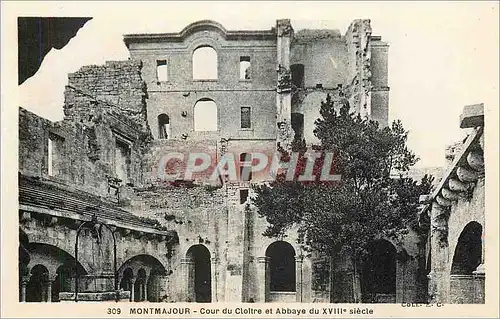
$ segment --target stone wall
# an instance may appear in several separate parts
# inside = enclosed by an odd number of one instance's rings
[[[149,139],[148,135],[132,122],[118,114],[114,114],[101,108],[99,103],[87,113],[81,112],[82,120],[78,121],[69,119],[54,123],[41,118],[34,114],[23,109],[20,109],[19,125],[20,129],[19,140],[20,145],[19,164],[19,170],[21,174],[38,177],[69,185],[74,188],[79,189],[116,200],[115,192],[110,192],[110,178],[116,177],[115,166],[116,138],[130,142],[129,180],[120,182],[116,187],[121,187],[127,183],[134,185],[141,184],[143,179],[142,160],[145,145]],[[48,138],[56,139],[60,145],[52,147],[58,155],[53,157],[53,173],[49,176],[48,161]],[[82,118],[85,113],[87,118]]]
[[[485,299],[485,247],[485,174],[484,151],[484,104],[465,106],[461,119],[461,128],[470,128],[467,138],[462,141],[461,145],[455,144],[452,151],[447,154],[448,166],[447,171],[431,195],[421,197],[422,202],[426,204],[420,214],[420,223],[428,232],[428,239],[426,253],[429,283],[428,288],[429,300],[433,302],[450,303],[484,303]]]
[[[294,35],[291,47],[290,64],[304,64],[304,79],[303,83],[305,88],[314,88],[318,84],[322,84],[323,88],[336,88],[338,84],[346,84],[348,80],[348,56],[347,47],[345,42],[339,31],[335,30],[306,30],[297,31]]]
[[[129,46],[131,58],[143,61],[142,76],[146,82],[149,97],[148,104],[148,121],[154,137],[158,139],[158,115],[163,113],[169,116],[173,139],[180,139],[184,133],[189,140],[216,139],[223,137],[246,138],[274,138],[276,106],[275,98],[276,70],[276,40],[265,39],[261,40],[247,39],[229,40],[218,30],[206,30],[193,33],[180,41],[164,42],[151,41],[144,43],[134,43]],[[192,62],[193,52],[201,46],[211,46],[217,53],[217,80],[193,80]],[[219,124],[217,132],[194,132],[194,123],[193,110],[196,102],[203,98],[211,99],[217,104]],[[239,115],[241,106],[251,107],[251,129],[240,129]],[[158,60],[166,60],[168,69],[168,81],[159,82],[156,75],[156,68]],[[243,56],[250,57],[250,79],[240,80],[240,60]]]
[[[142,62],[135,60],[129,60],[125,61],[109,61],[102,65],[94,65],[84,66],[74,73],[68,74],[68,84],[65,90],[64,113],[67,120],[78,120],[85,117],[94,110],[97,103],[105,110],[110,109],[120,115],[129,119],[139,125],[143,131],[147,131],[146,112],[146,105],[145,101],[147,97],[146,86],[141,76]]]

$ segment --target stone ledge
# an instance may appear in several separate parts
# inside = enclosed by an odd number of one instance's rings
[[[118,299],[122,301],[129,301],[131,292],[127,291],[120,290],[118,291],[91,292],[78,292],[78,301],[115,301],[118,293]],[[74,301],[75,296],[75,292],[59,292],[59,301]]]
[[[480,126],[484,126],[484,103],[469,105],[465,106],[461,115],[460,116],[460,128],[472,128]]]

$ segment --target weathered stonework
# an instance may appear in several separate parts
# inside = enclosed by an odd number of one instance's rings
[[[20,229],[21,301],[31,301],[61,292],[61,299],[71,298],[74,276],[67,267],[75,262],[76,230],[95,213],[98,219],[112,227],[116,242],[118,288],[130,293],[122,295],[132,301],[293,302],[359,302],[362,298],[359,270],[344,256],[326,262],[319,252],[312,253],[299,243],[299,235],[294,228],[282,238],[269,238],[262,235],[268,224],[251,204],[251,184],[266,181],[267,176],[255,174],[250,181],[229,182],[225,179],[210,181],[211,172],[194,175],[189,181],[165,180],[162,158],[172,152],[182,153],[201,152],[209,153],[215,165],[223,154],[232,153],[238,158],[243,152],[260,151],[271,157],[279,147],[289,151],[294,138],[304,139],[308,145],[318,142],[313,132],[321,101],[329,94],[336,99],[348,99],[353,109],[386,125],[388,108],[387,65],[387,45],[371,35],[370,20],[355,20],[343,37],[337,30],[312,30],[294,31],[288,19],[278,20],[275,28],[262,31],[229,31],[214,21],[202,21],[191,24],[179,33],[127,35],[123,39],[130,52],[131,60],[109,62],[101,66],[85,66],[69,76],[65,92],[64,121],[53,123],[20,109]],[[80,285],[93,299],[108,295],[113,290],[112,237],[99,238],[89,230],[82,232],[79,245]],[[396,251],[410,258],[398,260],[394,280],[398,282],[395,294],[375,297],[393,302],[412,301],[419,298],[410,279],[418,273],[415,234],[410,234]],[[212,47],[216,53],[216,79],[193,79],[193,54],[199,47]],[[216,131],[195,130],[195,106],[198,101],[213,101],[216,105]],[[287,287],[276,287],[275,280],[276,258],[272,258],[272,250],[289,250]],[[237,77],[241,61],[250,62],[249,77]],[[243,126],[242,107],[250,109],[250,127]],[[167,79],[159,80],[156,69],[167,65]],[[102,247],[100,262],[94,258],[97,246]],[[56,260],[56,254],[65,255],[64,259]],[[45,295],[37,295],[34,286]],[[160,118],[169,120],[160,124]]]
[[[465,107],[461,118],[464,128],[474,127],[472,131],[463,142],[455,144],[447,149],[448,168],[446,173],[436,187],[433,193],[422,198],[425,205],[420,214],[420,221],[428,235],[425,255],[428,272],[428,298],[430,302],[453,303],[484,303],[485,283],[485,245],[484,241],[485,211],[485,198],[484,151],[481,141],[484,137],[483,127],[484,121],[483,108],[476,105]],[[430,224],[425,220],[430,216]]]

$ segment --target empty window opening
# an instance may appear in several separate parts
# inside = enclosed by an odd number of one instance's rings
[[[240,80],[248,80],[251,78],[250,69],[251,64],[250,61],[250,57],[246,56],[242,56],[241,58],[240,56]]]
[[[244,204],[247,200],[248,199],[249,191],[248,189],[243,189],[239,191],[240,195],[240,204]]]
[[[166,139],[170,138],[171,134],[170,127],[170,121],[168,115],[164,114],[160,114],[159,116],[158,114],[158,121],[159,133],[158,135],[159,139]]]
[[[303,88],[304,86],[304,65],[302,64],[294,64],[290,66],[292,67],[291,68],[292,82],[296,87]]]
[[[115,148],[115,173],[118,178],[124,183],[128,183],[130,166],[130,148],[129,144],[121,140],[116,139]]]
[[[363,302],[372,303],[392,303],[396,302],[396,250],[392,244],[385,240],[377,240],[370,244],[368,248],[369,253],[363,267],[361,285]]]
[[[451,274],[454,275],[471,275],[481,263],[482,255],[482,242],[481,238],[482,234],[482,226],[476,222],[470,222],[463,230],[458,240],[453,259]]]
[[[47,171],[49,176],[59,176],[62,172],[62,162],[63,156],[64,138],[54,134],[49,133],[48,143],[47,162]]]
[[[246,129],[251,128],[251,108],[249,107],[241,107],[240,114],[240,125],[242,129]]]
[[[283,241],[279,241],[271,244],[266,251],[266,255],[269,259],[269,263],[270,283],[269,282],[270,291],[275,291],[292,292],[296,291],[295,253],[294,248],[288,243]]]
[[[251,153],[241,153],[239,158],[240,162],[240,177],[241,181],[250,181],[252,178],[252,157]]]
[[[168,81],[168,67],[167,60],[158,60],[157,63],[156,71],[157,79],[158,82],[163,82]]]
[[[192,58],[193,66],[193,79],[205,79],[210,80],[217,79],[217,68],[218,70],[217,52],[211,47],[207,46],[203,46],[196,49],[193,53],[193,60]]]
[[[294,132],[295,133],[294,138],[297,141],[302,141],[304,134],[304,115],[300,113],[291,113],[291,125]]]
[[[205,99],[197,101],[194,107],[194,131],[218,131],[218,116],[217,105],[213,100]]]

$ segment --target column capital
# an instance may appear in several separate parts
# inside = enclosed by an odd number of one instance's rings
[[[53,283],[55,280],[57,276],[57,272],[56,274],[48,274],[46,278],[46,283]]]
[[[211,259],[211,264],[218,264],[219,262],[219,258],[215,257],[214,257],[212,258]]]
[[[21,276],[21,283],[22,285],[26,285],[29,281],[31,277],[31,274],[29,274]]]
[[[297,264],[298,262],[301,263],[304,261],[304,256],[302,255],[299,255],[295,256],[295,260]]]
[[[193,264],[194,262],[192,258],[181,258],[181,259],[180,263],[183,264]]]

